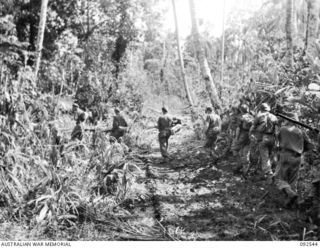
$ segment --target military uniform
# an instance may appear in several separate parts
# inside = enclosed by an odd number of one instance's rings
[[[75,120],[77,121],[80,115],[85,114],[85,111],[81,110],[77,104],[74,104],[73,107],[73,116],[74,120]]]
[[[169,118],[166,114],[158,118],[158,131],[159,129],[158,139],[160,147],[160,150],[162,157],[168,157],[168,151],[167,153],[168,145],[168,141],[172,133],[171,131],[172,121],[170,117]]]
[[[219,115],[212,113],[211,113],[207,115],[206,122],[208,122],[208,128],[206,132],[207,141],[206,142],[205,147],[211,148],[214,147],[219,133],[221,132],[221,119]]]
[[[110,135],[116,138],[117,140],[124,135],[127,129],[128,125],[126,121],[122,115],[118,114],[115,117],[114,115],[113,124],[112,130]]]
[[[279,150],[278,155],[279,159],[275,174],[276,181],[275,182],[278,189],[284,191],[288,197],[288,205],[292,204],[296,200],[298,196],[297,192],[297,183],[298,175],[300,167],[302,160],[302,154],[303,152],[312,148],[312,144],[305,132],[298,128],[294,126],[284,126],[280,128],[278,136],[279,144]]]
[[[254,119],[252,115],[248,113],[246,113],[241,116],[238,129],[239,129],[239,134],[236,140],[234,147],[234,151],[239,153],[241,161],[242,167],[243,172],[246,173],[247,172],[250,161],[250,144],[249,131],[252,125]]]
[[[81,141],[83,138],[83,124],[85,120],[85,113],[81,113],[83,114],[80,114],[77,120],[76,125],[71,134],[71,140],[75,140],[77,139]]]
[[[265,112],[259,112],[255,118],[251,129],[249,134],[255,133],[257,141],[259,144],[259,150],[261,161],[261,166],[262,172],[266,175],[272,175],[273,173],[271,167],[271,159],[270,159],[272,151],[275,145],[275,136],[276,126],[278,125],[278,121],[277,117],[267,111]]]
[[[314,222],[316,224],[320,227],[320,165],[318,164],[317,164],[313,166],[312,173],[312,179],[313,177],[312,184],[311,192],[312,202],[312,207],[311,211]],[[318,136],[318,145],[320,145],[320,133]],[[319,152],[319,147],[318,150]]]
[[[231,149],[232,152],[234,156],[236,155],[238,151],[237,150],[237,143],[236,130],[240,123],[241,116],[238,109],[237,108],[233,108],[232,115],[231,113],[228,129],[230,134],[232,138]]]

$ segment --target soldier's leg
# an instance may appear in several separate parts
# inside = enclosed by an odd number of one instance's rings
[[[165,139],[165,149],[167,156],[168,154],[168,143],[169,137],[168,135]]]
[[[217,140],[218,136],[218,133],[215,133],[212,138],[212,146],[210,146],[214,149],[216,149]]]
[[[277,174],[275,183],[278,189],[283,191],[287,196],[288,198],[285,204],[289,207],[297,200],[298,196],[297,192],[296,191],[296,187],[298,176],[299,168],[301,161],[301,157],[294,157],[291,153],[285,152],[281,152],[279,158],[280,167],[281,168],[277,167],[276,174]]]
[[[160,150],[162,157],[166,157],[166,146],[165,142],[166,144],[166,139],[163,137],[158,136],[160,137],[158,137],[160,148]]]
[[[207,135],[206,137],[206,141],[205,146],[207,148],[211,148],[213,146],[214,142],[214,140],[211,135]]]
[[[317,225],[318,225],[318,229],[320,226],[320,179],[318,180],[313,181],[312,186],[312,208],[311,210],[313,222]]]
[[[260,146],[259,144],[259,149],[261,161],[261,166],[262,172],[266,175],[272,174],[271,165],[269,154],[269,149],[267,143],[266,145],[264,141],[261,141]]]
[[[234,136],[232,139],[231,148],[232,154],[233,156],[237,156],[239,153],[239,142]]]
[[[235,166],[234,171],[236,172],[240,172],[243,168],[243,159],[242,161],[244,150],[243,151],[244,143],[244,137],[240,132],[238,139],[233,141],[232,148],[231,147],[233,155],[233,156],[237,156],[237,158],[235,162],[233,163]]]
[[[241,155],[242,171],[245,174],[247,174],[248,170],[250,166],[249,167],[250,163],[250,146],[249,144],[245,144],[243,148],[242,147]]]

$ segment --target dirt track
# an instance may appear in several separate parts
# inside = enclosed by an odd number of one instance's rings
[[[303,240],[314,240],[314,234],[311,230],[312,226],[306,223],[306,216],[298,211],[284,209],[282,203],[282,194],[271,185],[267,184],[263,181],[257,181],[253,175],[246,180],[233,172],[234,161],[228,158],[215,163],[203,148],[201,148],[202,142],[192,140],[192,131],[186,128],[170,139],[170,147],[171,159],[165,162],[160,156],[159,150],[155,145],[151,152],[143,156],[145,167],[146,184],[151,196],[150,200],[153,207],[154,218],[161,224],[167,235],[164,239],[201,240]]]

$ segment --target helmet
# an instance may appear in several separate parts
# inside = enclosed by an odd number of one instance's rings
[[[166,107],[162,107],[162,112],[167,113],[168,111]]]
[[[249,111],[249,109],[248,105],[244,104],[240,106],[240,108],[241,112],[246,113],[250,112]]]
[[[213,111],[211,107],[207,107],[205,110],[205,112],[212,112]]]

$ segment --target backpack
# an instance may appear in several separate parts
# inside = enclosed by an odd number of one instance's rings
[[[268,113],[266,119],[266,128],[265,132],[268,133],[273,133],[275,130],[275,124],[273,119],[270,113]]]
[[[250,114],[246,114],[242,116],[242,124],[241,128],[244,130],[248,130],[250,129],[252,125],[254,120],[253,116],[250,115]]]
[[[274,127],[275,127],[274,123],[272,119],[272,116],[270,116],[270,113],[267,113],[263,116],[261,116],[261,121],[257,129],[259,132],[264,133],[273,133],[274,131]]]

